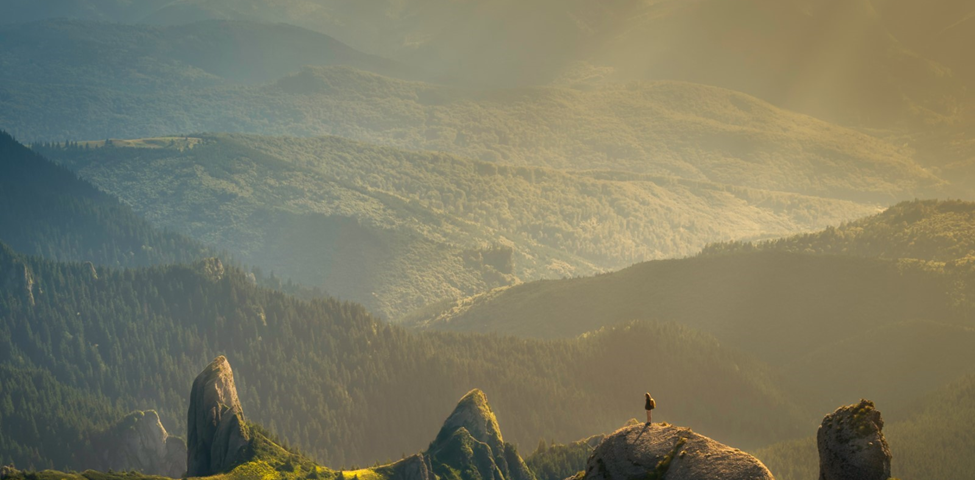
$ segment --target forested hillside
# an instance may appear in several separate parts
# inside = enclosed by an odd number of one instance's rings
[[[157,230],[116,199],[77,177],[75,173],[56,165],[20,144],[7,133],[0,131],[0,240],[19,251],[56,260],[92,262],[99,265],[131,267],[167,263],[189,262],[207,256],[208,250],[201,243],[171,232]]]
[[[559,480],[607,477],[616,452],[657,451],[664,436],[623,436],[602,456],[590,456],[602,436],[642,416],[645,391],[656,397],[655,422],[632,431],[700,432],[720,443],[719,456],[755,451],[779,480],[813,480],[818,469],[815,435],[820,415],[867,397],[883,412],[896,476],[905,480],[972,478],[975,446],[975,28],[975,0],[7,0],[0,0],[0,480],[167,480],[145,474],[217,475],[209,480]],[[627,454],[627,480],[654,480],[679,470],[686,455],[702,470],[722,464],[687,433],[645,462]]]
[[[975,203],[960,201],[915,200],[898,204],[879,214],[825,229],[824,231],[755,243],[736,242],[710,245],[703,250],[704,256],[749,251],[782,251],[802,253],[861,256],[893,259],[908,258],[953,264],[966,263],[975,260]]]
[[[241,401],[249,405],[249,419],[264,425],[325,464],[336,466],[390,459],[421,450],[434,435],[443,415],[463,393],[477,386],[490,394],[509,442],[533,446],[541,435],[563,441],[614,428],[641,410],[642,393],[651,385],[660,391],[659,401],[669,406],[660,418],[695,427],[736,445],[753,446],[801,435],[811,420],[804,397],[754,358],[722,348],[714,339],[674,325],[629,324],[578,339],[541,342],[503,337],[412,332],[379,322],[356,305],[325,298],[308,302],[253,285],[244,273],[212,259],[189,266],[172,266],[133,270],[114,270],[77,263],[59,263],[17,255],[5,246],[0,251],[0,364],[16,369],[45,372],[72,391],[109,399],[121,410],[157,409],[170,432],[182,434],[189,383],[199,366],[220,353],[233,360]],[[27,432],[3,435],[18,447],[3,450],[3,462],[15,461],[21,467],[48,465],[67,456],[48,456],[38,445],[57,445],[58,439],[49,437],[65,430],[37,424],[40,439]],[[19,424],[15,401],[48,406],[59,398],[31,398],[33,390],[16,389],[14,400],[4,402],[2,428]],[[64,395],[61,388],[37,388],[36,396]],[[84,468],[55,463],[58,468]]]
[[[647,262],[618,272],[586,278],[534,282],[490,292],[457,302],[447,302],[414,313],[406,323],[422,327],[459,331],[493,332],[543,338],[570,337],[599,327],[633,319],[672,321],[714,334],[725,345],[753,353],[812,390],[823,410],[865,396],[897,410],[969,371],[975,356],[975,308],[971,286],[975,284],[975,273],[966,234],[971,224],[972,203],[916,201],[897,205],[886,212],[818,233],[759,244],[727,244],[708,247],[708,254],[688,259]]]
[[[890,415],[882,403],[877,406],[883,411],[886,422],[884,430],[892,455],[892,474],[900,478],[935,478],[947,480],[962,480],[970,478],[975,464],[972,457],[961,452],[971,451],[974,442],[971,433],[975,427],[975,377],[968,376],[951,383],[914,404],[912,409]],[[774,472],[776,480],[807,480],[817,478],[819,471],[819,461],[815,436],[799,440],[785,442],[754,452]]]
[[[5,352],[0,367],[0,453],[0,460],[6,465],[14,463],[25,467],[32,466],[38,469],[72,466],[94,466],[92,459],[87,457],[93,434],[107,428],[125,413],[109,399],[97,393],[69,387],[56,380],[50,372],[33,367],[19,368],[10,365],[16,363],[27,363],[9,358],[10,353]]]
[[[229,251],[246,263],[258,265],[306,285],[321,287],[339,297],[354,300],[391,319],[432,302],[463,297],[523,280],[591,274],[646,259],[692,254],[707,243],[721,239],[770,237],[816,228],[870,212],[870,208],[847,202],[669,178],[566,172],[540,168],[502,166],[439,154],[409,152],[330,137],[311,139],[210,135],[183,139],[84,143],[82,147],[36,148],[122,199],[151,221]]]
[[[650,262],[610,274],[586,278],[535,282],[492,292],[418,313],[408,322],[431,328],[459,331],[494,332],[544,338],[569,337],[605,325],[633,319],[672,321],[714,334],[724,345],[754,353],[813,390],[822,409],[870,391],[876,401],[899,407],[967,370],[975,359],[973,338],[963,326],[971,326],[973,308],[963,285],[972,285],[971,267],[949,274],[921,263],[765,252]],[[950,325],[918,324],[913,320],[927,320]],[[850,365],[859,365],[855,372],[846,372]],[[890,364],[902,366],[888,371]]]

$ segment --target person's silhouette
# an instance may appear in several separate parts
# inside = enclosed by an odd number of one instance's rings
[[[651,397],[650,393],[645,393],[645,407],[647,418],[646,426],[652,424],[652,419],[651,417],[652,411],[655,407],[655,400]]]

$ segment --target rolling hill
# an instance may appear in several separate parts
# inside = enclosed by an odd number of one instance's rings
[[[306,66],[346,65],[369,71],[390,74],[407,71],[406,67],[392,61],[360,52],[328,36],[286,24],[263,24],[216,20],[169,27],[161,27],[59,19],[0,26],[0,42],[3,46],[4,81],[46,85],[104,87],[121,92],[191,91],[226,84],[251,84],[268,82],[299,71]]]
[[[699,82],[745,92],[783,107],[842,123],[873,127],[955,121],[971,114],[962,111],[972,83],[971,65],[963,47],[973,9],[965,0],[940,0],[922,7],[906,1],[838,0],[821,1],[799,0],[667,0],[592,4],[583,0],[520,2],[421,0],[351,4],[334,0],[190,0],[137,8],[117,2],[89,2],[89,10],[56,8],[48,15],[88,18],[136,18],[148,23],[179,24],[214,18],[289,23],[332,35],[364,51],[376,52],[416,66],[440,79],[484,86],[519,86],[566,82],[588,84],[607,81],[661,79]],[[23,5],[13,4],[7,16],[29,18]]]
[[[532,282],[422,309],[405,320],[418,327],[470,332],[491,332],[541,338],[566,338],[622,321],[648,319],[671,321],[714,334],[723,345],[751,352],[818,393],[824,408],[865,395],[897,409],[964,373],[975,358],[970,327],[975,319],[970,285],[975,275],[966,244],[943,241],[964,230],[970,202],[911,202],[894,207],[890,211],[822,233],[775,241],[750,248],[739,245],[729,250],[709,249],[711,253],[688,259],[646,262],[617,272],[585,278]],[[872,257],[855,256],[857,244]],[[898,257],[910,251],[920,258]]]
[[[734,238],[763,238],[812,229],[870,212],[873,208],[849,202],[676,179],[595,172],[574,173],[534,167],[510,167],[434,153],[417,153],[329,137],[308,139],[233,135],[209,135],[166,141],[122,141],[86,143],[87,148],[37,148],[122,199],[150,221],[227,250],[247,264],[258,265],[309,286],[319,286],[340,297],[359,302],[390,319],[429,303],[467,296],[495,287],[533,279],[590,274],[647,259],[691,254],[708,242]]]
[[[823,231],[767,241],[756,244],[732,243],[709,245],[702,253],[706,255],[758,250],[884,258],[890,259],[909,258],[943,263],[964,261],[975,257],[975,203],[962,201],[916,200],[897,204],[879,214],[829,228]]]
[[[583,88],[543,87],[481,90],[406,81],[361,70],[404,76],[407,68],[353,51],[328,37],[292,26],[213,21],[170,27],[152,27],[60,20],[0,26],[0,123],[20,138],[32,141],[50,141],[148,137],[163,134],[215,131],[312,136],[328,134],[402,148],[447,152],[485,161],[578,170],[607,170],[666,176],[882,204],[918,197],[972,194],[969,179],[953,186],[918,163],[918,158],[930,159],[895,138],[889,141],[783,110],[739,92],[683,82],[636,82]]]

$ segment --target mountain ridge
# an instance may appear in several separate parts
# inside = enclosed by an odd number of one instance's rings
[[[151,221],[227,250],[247,263],[273,269],[307,286],[318,286],[341,297],[361,302],[390,320],[425,304],[470,295],[478,291],[531,279],[590,274],[649,258],[689,254],[715,237],[758,238],[813,228],[873,211],[871,207],[843,201],[666,178],[567,172],[535,167],[514,167],[435,153],[401,150],[334,137],[302,138],[216,134],[187,137],[193,148],[171,147],[150,140],[83,143],[87,148],[38,148],[43,152],[121,198]]]

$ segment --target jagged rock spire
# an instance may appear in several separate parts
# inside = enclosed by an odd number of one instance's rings
[[[504,443],[497,420],[488,403],[486,395],[478,389],[474,389],[461,398],[454,410],[448,417],[428,452],[433,470],[437,473],[443,475],[437,468],[447,467],[451,470],[465,472],[467,476],[479,478],[483,480],[534,480],[536,479],[512,445]]]
[[[820,480],[887,480],[891,473],[891,454],[882,430],[884,424],[881,414],[870,400],[862,400],[857,404],[843,406],[825,417],[817,433],[817,440],[820,458]]]
[[[204,369],[196,378],[192,387],[188,414],[187,477],[206,476],[225,472],[245,460],[249,440],[230,365],[225,356],[219,356]]]

